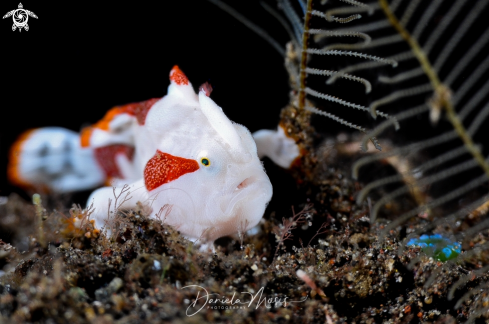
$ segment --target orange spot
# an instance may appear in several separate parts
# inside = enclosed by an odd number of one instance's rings
[[[125,110],[125,112],[136,117],[139,125],[144,125],[146,117],[150,109],[155,103],[161,99],[162,98],[154,98],[142,102],[129,104],[121,107]]]
[[[178,85],[188,85],[189,83],[189,81],[185,74],[183,73],[177,65],[175,65],[172,69],[170,73],[170,80]]]
[[[61,233],[66,236],[71,237],[76,236],[80,236],[82,233],[82,231],[76,223],[77,218],[75,217],[68,217],[66,218],[61,218],[61,222],[64,223],[65,226]]]
[[[411,310],[411,306],[409,305],[404,308],[404,313],[406,313],[406,314],[410,312]]]
[[[185,174],[193,172],[199,169],[199,165],[196,160],[174,156],[157,150],[156,154],[147,162],[144,172],[145,185],[148,191],[150,191],[164,184],[177,179]]]
[[[7,169],[7,175],[10,182],[15,185],[26,189],[34,186],[22,178],[19,171],[19,167],[24,143],[32,136],[32,133],[37,129],[32,129],[26,131],[19,136],[12,146],[9,152],[9,161]]]
[[[107,178],[121,178],[123,177],[117,165],[116,161],[116,157],[118,154],[122,154],[126,156],[130,160],[132,160],[134,153],[134,148],[130,146],[117,144],[107,146],[94,149],[95,158],[97,162],[105,172]]]

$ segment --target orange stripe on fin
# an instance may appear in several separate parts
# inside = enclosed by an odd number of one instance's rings
[[[172,69],[170,73],[170,80],[178,85],[188,85],[189,83],[189,81],[185,74],[183,73],[177,65],[175,65]]]
[[[157,150],[156,154],[147,162],[144,172],[145,185],[148,191],[150,191],[164,184],[177,179],[185,174],[193,172],[199,169],[199,165],[196,160],[174,156]]]
[[[127,113],[123,107],[118,106],[113,108],[108,111],[107,112],[103,118],[93,125],[91,126],[97,128],[104,130],[109,130],[109,125],[112,120],[118,115],[125,113]]]
[[[32,188],[33,184],[30,183],[23,179],[19,171],[19,167],[21,158],[20,156],[23,149],[24,144],[32,135],[32,133],[37,129],[31,129],[22,133],[17,139],[11,147],[9,153],[9,160],[7,170],[7,176],[10,182],[16,186],[21,187],[25,189]]]
[[[82,129],[80,138],[81,142],[81,147],[89,147],[90,145],[90,139],[93,131],[93,127],[89,126]]]

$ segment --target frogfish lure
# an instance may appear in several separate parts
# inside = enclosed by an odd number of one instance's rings
[[[23,187],[37,188],[42,187],[55,192],[66,192],[89,189],[105,184],[110,186],[99,188],[90,195],[87,205],[93,205],[96,224],[99,228],[110,223],[110,217],[115,208],[135,208],[139,202],[154,218],[160,210],[167,208],[164,221],[178,230],[185,236],[208,244],[220,237],[246,231],[258,224],[272,195],[272,186],[259,158],[266,155],[279,165],[287,169],[299,155],[299,150],[295,142],[285,134],[280,126],[276,131],[262,130],[252,135],[247,128],[229,120],[222,110],[210,97],[212,89],[209,84],[202,85],[197,95],[185,74],[176,66],[170,71],[170,83],[166,96],[145,101],[112,108],[99,122],[82,130],[81,134],[57,127],[38,128],[21,135],[11,148],[8,171],[9,178],[13,183]],[[114,194],[125,193],[116,203]]]

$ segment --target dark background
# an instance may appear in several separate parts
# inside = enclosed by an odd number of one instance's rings
[[[196,88],[207,80],[214,86],[213,98],[231,119],[248,127],[252,132],[262,128],[276,128],[280,110],[288,101],[288,78],[283,65],[283,58],[267,43],[232,17],[206,0],[139,2],[128,3],[114,2],[56,2],[22,1],[24,8],[35,13],[39,18],[28,17],[29,31],[12,31],[12,17],[0,20],[1,58],[1,80],[0,175],[0,196],[23,191],[10,185],[6,178],[7,152],[17,136],[27,129],[48,126],[61,126],[78,132],[82,126],[96,122],[112,106],[164,96],[169,83],[168,74],[173,65],[178,64]],[[254,0],[233,1],[233,7],[263,27],[284,45],[288,35]],[[18,7],[18,0],[7,0],[0,3],[0,16]]]
[[[76,131],[100,119],[112,106],[164,96],[169,83],[168,74],[173,65],[178,64],[195,87],[209,80],[214,89],[212,97],[232,120],[248,127],[252,132],[264,128],[272,129],[277,125],[280,110],[288,101],[289,84],[283,58],[265,41],[227,13],[205,0],[191,0],[123,3],[119,2],[43,2],[30,0],[21,2],[25,9],[33,11],[39,18],[29,18],[30,31],[12,31],[12,18],[0,19],[1,104],[0,141],[0,196],[5,196],[12,192],[23,193],[20,189],[11,186],[6,179],[7,153],[17,136],[27,129],[49,126],[60,126]],[[361,83],[341,80],[325,89],[324,78],[307,77],[308,86],[350,101],[368,106],[373,101],[398,89],[377,83],[378,74],[391,76],[418,64],[413,60],[394,69],[389,66],[357,73],[372,82],[375,91],[367,96]],[[442,120],[436,128],[431,126],[425,114],[407,121],[398,132],[390,128],[379,138],[381,145],[394,138],[400,144],[435,136],[451,129],[450,124]],[[289,38],[279,23],[258,4],[259,0],[225,0],[241,14],[263,28],[283,46]],[[372,120],[369,113],[364,113],[322,100],[317,100],[318,107],[370,130],[382,120]],[[465,39],[442,72],[442,78],[487,26],[486,14],[482,13]],[[309,65],[317,68],[334,69],[362,61],[358,58],[314,56]],[[329,135],[350,131],[344,126],[320,116],[314,116],[313,121],[319,132]],[[276,180],[285,181],[284,172],[266,160],[265,165],[274,185],[276,198],[279,189],[283,194],[292,187],[283,186]],[[430,99],[430,93],[397,102],[385,111],[392,114]],[[392,46],[368,53],[384,57],[409,49],[405,43]],[[460,17],[438,42],[431,56],[436,56],[458,25]],[[485,48],[458,82],[469,79],[474,68],[486,57],[489,49]],[[0,15],[17,8],[19,0],[8,0],[0,2]],[[453,148],[452,142],[422,155],[437,155]],[[476,142],[487,143],[487,127],[482,127],[475,138]],[[443,16],[443,10],[430,21],[426,29],[433,30]],[[368,33],[375,39],[386,35],[387,29]],[[324,20],[314,19],[312,28],[323,28]],[[462,18],[470,9],[471,5],[464,5]],[[276,0],[265,0],[270,6],[276,7]],[[480,87],[476,87],[466,98],[474,96]],[[484,155],[488,154],[489,146],[484,144]],[[415,79],[412,86],[426,81]],[[86,197],[74,200],[83,204]],[[483,77],[478,83],[483,84],[488,78]],[[334,7],[343,2],[331,1]],[[371,176],[379,177],[377,169]]]

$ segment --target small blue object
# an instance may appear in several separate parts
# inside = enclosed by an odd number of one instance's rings
[[[453,242],[449,239],[439,234],[428,235],[424,234],[418,238],[414,238],[409,240],[406,245],[409,246],[417,246],[421,247],[422,251],[428,254],[431,254],[436,259],[440,261],[447,261],[456,258],[461,252],[461,243],[457,242]]]

